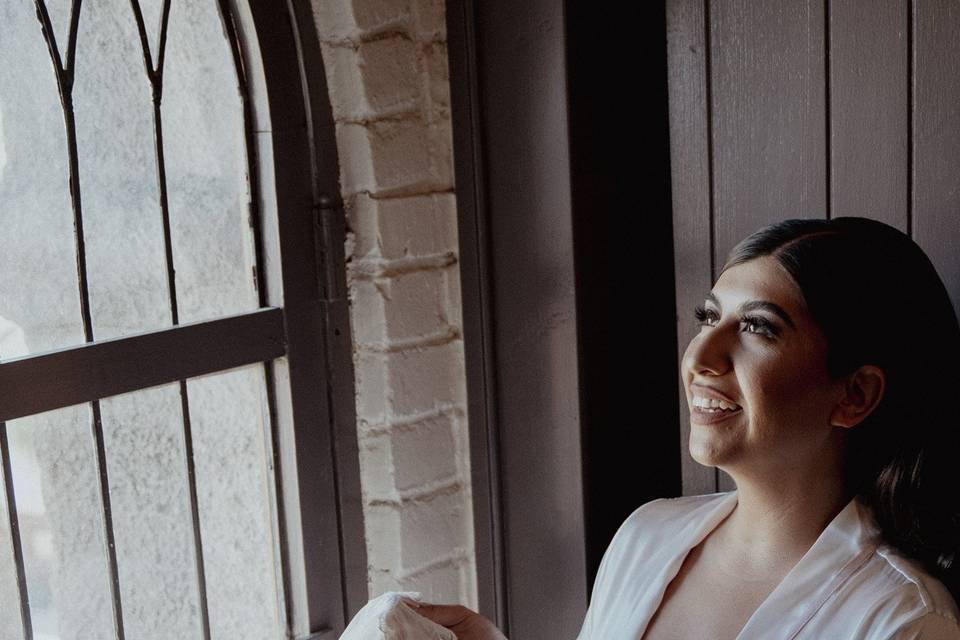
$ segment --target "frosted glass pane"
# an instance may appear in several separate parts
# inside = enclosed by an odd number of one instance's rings
[[[62,53],[66,51],[67,47],[71,8],[74,0],[44,0],[57,42],[59,48]],[[39,25],[39,21],[35,19],[36,24]],[[60,54],[65,59],[65,53]]]
[[[171,326],[171,319],[153,129],[153,106],[150,84],[144,68],[141,46],[129,0],[103,0],[83,3],[79,29],[74,96],[91,311],[95,339],[105,339]]]
[[[253,273],[255,259],[249,213],[244,130],[241,105],[230,49],[214,2],[176,3],[171,9],[164,77],[163,121],[177,291],[181,322],[186,322],[249,311],[259,306]]]
[[[8,422],[14,490],[17,506],[34,637],[55,640],[109,640],[115,637],[109,583],[109,565],[103,528],[95,450],[91,433],[91,413],[88,405],[80,405]]]
[[[244,368],[188,381],[200,518],[212,639],[274,640],[282,630],[277,604],[280,594],[277,584],[271,505],[271,473],[269,469],[269,416],[266,408],[263,366]]]
[[[145,28],[147,35],[152,58],[155,66],[158,55],[158,49],[160,37],[162,8],[163,0],[140,0],[138,1],[144,21]],[[171,5],[176,5],[180,3],[171,1]]]
[[[126,637],[156,640],[187,640],[202,638],[199,589],[185,452],[179,383],[112,397],[101,402],[105,447],[107,455],[115,542]]]
[[[83,343],[77,276],[73,215],[69,195],[65,127],[52,64],[31,2],[0,2],[0,178],[0,212],[3,228],[0,238],[0,359]]]
[[[0,638],[14,640],[20,640],[24,638],[23,628],[20,612],[20,598],[16,570],[15,559],[9,522],[9,506],[6,499],[6,493],[3,487],[5,481],[3,464],[0,464],[0,602],[0,613]],[[4,425],[0,422],[0,429],[5,429]]]

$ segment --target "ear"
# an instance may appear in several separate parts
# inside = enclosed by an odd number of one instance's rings
[[[846,379],[842,397],[830,416],[830,425],[847,428],[855,426],[864,420],[875,408],[879,403],[883,395],[885,387],[885,376],[883,370],[873,365],[863,365]]]

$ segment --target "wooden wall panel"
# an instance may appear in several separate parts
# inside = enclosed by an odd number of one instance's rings
[[[950,0],[871,2],[867,0],[828,0],[824,2],[752,2],[748,0],[667,0],[670,43],[669,73],[676,268],[680,355],[693,334],[688,311],[716,276],[732,246],[762,225],[784,218],[862,216],[881,220],[910,234],[930,256],[960,311],[960,56],[960,5]],[[685,397],[681,398],[685,494],[703,493],[708,487],[686,451],[689,428]],[[720,472],[716,489],[733,489],[732,480]]]
[[[957,312],[960,298],[960,189],[960,4],[947,0],[915,2],[914,29],[913,184],[912,237],[927,252],[950,292]]]
[[[908,110],[909,106],[908,55],[909,28],[907,0],[894,0],[878,3],[855,0],[835,0],[830,3],[829,30],[829,89],[831,202],[829,217],[856,216],[874,218],[907,232],[908,183]]]
[[[726,0],[709,3],[710,9],[713,158],[714,179],[713,252],[715,277],[734,245],[761,226],[786,218],[824,217],[826,209],[825,51],[823,2],[757,2],[750,0]],[[722,491],[735,488],[730,477],[720,471],[718,487]]]
[[[678,363],[690,341],[699,331],[692,312],[695,305],[700,304],[712,285],[712,268],[710,252],[702,250],[711,245],[711,204],[708,94],[704,4],[702,0],[679,0],[667,3],[670,135],[674,221],[674,250],[678,328]],[[681,383],[679,390],[680,414],[680,454],[683,492],[688,495],[716,492],[716,470],[697,463],[689,454],[690,423],[685,390]]]

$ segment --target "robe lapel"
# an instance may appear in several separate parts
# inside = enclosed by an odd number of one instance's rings
[[[822,605],[849,577],[867,561],[878,545],[879,533],[869,509],[853,498],[827,526],[812,546],[754,613],[739,634],[736,640],[788,640],[794,638]]]
[[[732,491],[703,507],[685,514],[685,520],[678,532],[671,532],[669,540],[665,540],[654,546],[654,550],[644,562],[650,567],[663,567],[662,571],[650,576],[651,583],[658,586],[646,591],[641,601],[637,604],[639,627],[635,637],[642,638],[652,618],[660,606],[668,586],[676,576],[690,551],[704,540],[733,510],[737,503],[736,491]]]

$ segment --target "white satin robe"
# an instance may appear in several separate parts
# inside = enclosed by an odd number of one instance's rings
[[[960,613],[953,598],[941,582],[924,571],[917,562],[907,558],[882,541],[870,509],[854,498],[831,522],[808,551],[747,621],[736,640],[960,640]],[[623,522],[605,553],[594,584],[590,605],[577,640],[639,640],[657,609],[670,582],[676,576],[688,552],[699,543],[737,506],[737,491],[655,500],[638,508]]]

